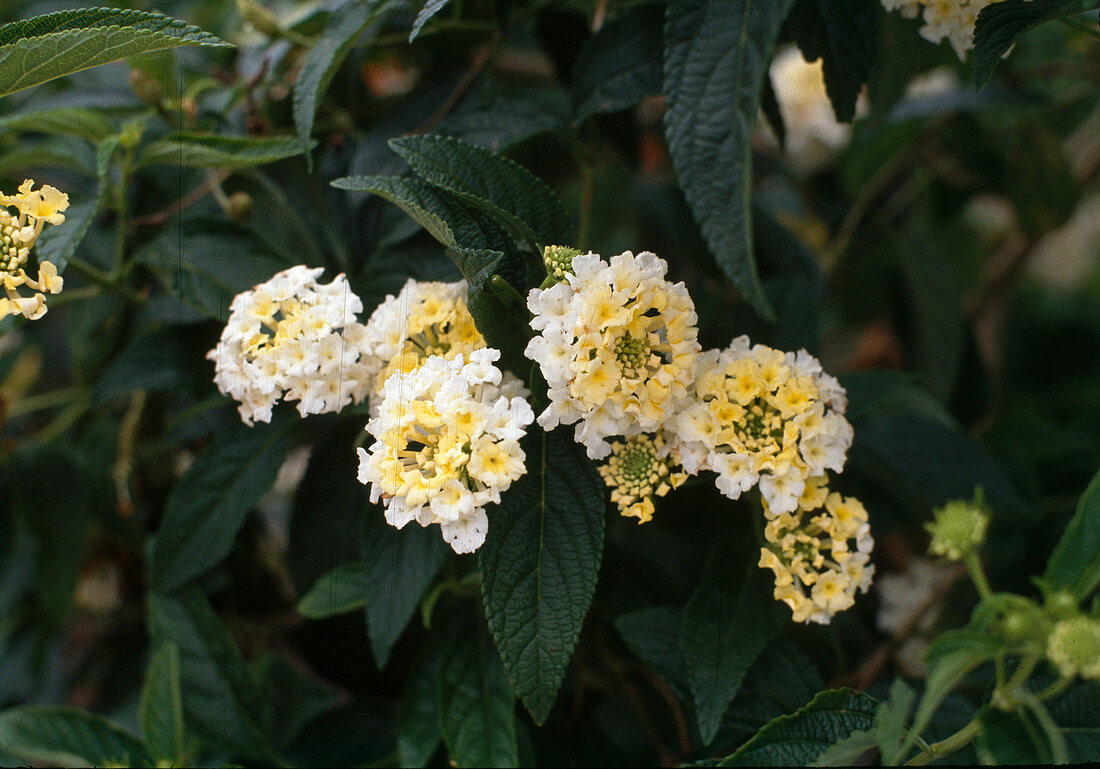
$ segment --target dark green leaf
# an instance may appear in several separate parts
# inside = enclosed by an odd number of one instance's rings
[[[479,619],[475,628],[466,623],[459,624],[443,634],[443,646],[437,674],[437,706],[442,733],[453,765],[460,767],[510,767],[518,765],[519,757],[516,741],[514,695],[503,665]]]
[[[271,487],[286,455],[286,434],[294,421],[277,419],[271,424],[250,427],[240,424],[219,434],[176,485],[169,498],[164,516],[154,542],[151,575],[152,584],[159,590],[168,591],[178,588],[219,562],[228,554],[249,510]]]
[[[413,23],[409,37],[409,43],[413,42],[427,22],[444,8],[451,0],[426,0]]]
[[[479,207],[499,216],[526,235],[543,244],[567,244],[571,242],[572,228],[569,214],[550,188],[531,172],[504,156],[452,137],[425,135],[390,140],[390,147],[405,159],[414,172],[431,184],[450,191]]]
[[[1100,710],[1100,683],[1093,681],[1084,681],[1075,685],[1059,696],[1045,702],[1052,717],[1060,727],[1070,753],[1070,760],[1076,763],[1084,763],[1095,760],[1100,754],[1100,724],[1095,716]]]
[[[163,164],[177,166],[208,168],[241,169],[267,164],[302,154],[311,145],[301,143],[293,137],[281,136],[262,137],[226,136],[214,134],[183,133],[156,140],[145,147],[137,161],[139,165]]]
[[[168,760],[173,766],[186,764],[186,752],[179,649],[173,642],[165,641],[155,648],[147,667],[140,708],[143,734],[149,750],[158,759]]]
[[[223,624],[199,589],[193,585],[171,596],[152,592],[148,597],[148,615],[149,633],[154,643],[173,642],[179,649],[181,693],[186,724],[199,737],[234,757],[271,759],[274,755],[264,729],[271,717],[269,705],[256,681],[252,676]]]
[[[686,668],[679,645],[682,613],[677,607],[656,606],[637,610],[620,615],[615,620],[614,625],[633,653],[654,672],[661,676],[679,695],[687,692],[687,682]]]
[[[400,531],[386,523],[381,510],[375,505],[362,511],[365,517],[361,553],[366,572],[368,631],[373,654],[380,669],[386,665],[393,646],[404,631],[416,609],[424,592],[435,576],[449,551],[436,526],[425,528],[409,525]]]
[[[771,576],[756,566],[760,554],[751,541],[735,542],[728,536],[718,543],[706,563],[700,583],[685,607],[680,638],[680,643],[694,700],[699,729],[705,743],[711,743],[717,732],[723,715],[736,694],[747,671],[763,649],[790,620],[789,610],[774,600]]]
[[[409,767],[423,767],[428,763],[437,750],[442,739],[436,696],[436,682],[440,651],[435,643],[424,643],[408,674],[400,708],[398,723],[397,748],[400,766]]]
[[[513,684],[537,723],[542,723],[550,712],[593,596],[601,562],[605,530],[603,484],[581,448],[562,430],[547,434],[539,430],[524,442],[528,472],[504,494],[500,506],[490,511],[489,532],[480,554],[484,605],[490,629]]]
[[[370,566],[363,562],[354,562],[339,566],[321,577],[304,597],[299,600],[296,608],[299,613],[308,618],[320,619],[344,613],[365,606],[367,602]]]
[[[101,404],[115,397],[128,394],[137,389],[167,392],[185,390],[200,384],[209,386],[208,371],[196,372],[194,362],[202,359],[206,342],[189,330],[176,327],[160,330],[138,337],[113,360],[100,376],[94,390],[94,402]]]
[[[663,7],[655,3],[625,11],[606,24],[584,43],[574,65],[571,85],[575,106],[575,120],[579,122],[594,114],[613,112],[631,107],[646,98],[661,94],[663,85],[662,73]]]
[[[755,736],[734,753],[719,763],[719,766],[804,766],[813,762],[831,746],[855,732],[871,728],[877,702],[869,696],[846,689],[822,691],[809,704],[792,715],[782,716],[770,722]]]
[[[664,70],[668,107],[665,117],[666,136],[676,174],[708,244],[722,269],[740,290],[748,303],[761,315],[772,321],[775,316],[763,291],[753,256],[751,203],[752,191],[751,134],[760,108],[762,84],[779,29],[795,0],[673,0],[668,6],[665,39]]]
[[[85,556],[87,532],[91,522],[92,508],[85,475],[69,455],[50,447],[34,448],[28,447],[0,466],[11,496],[7,511],[19,516],[37,541],[36,588],[44,607],[53,621],[60,622],[67,617],[81,564]],[[58,478],[69,479],[66,483],[53,482]]]
[[[49,261],[62,273],[94,220],[97,210],[97,200],[92,197],[76,200],[65,212],[65,222],[59,226],[46,227],[36,242],[36,254],[39,261]]]
[[[27,705],[0,712],[0,750],[13,754],[26,764],[46,764],[64,766],[155,766],[142,742],[105,717],[66,707]]]
[[[1020,707],[1010,713],[988,706],[982,709],[980,716],[981,730],[978,742],[979,756],[983,753],[996,765],[1051,765],[1068,763],[1064,737],[1058,729],[1047,719],[1037,718],[1031,709]],[[1042,704],[1036,703],[1037,708],[1042,708]]]
[[[388,5],[381,0],[366,0],[346,3],[332,18],[325,30],[306,56],[294,87],[293,108],[295,125],[300,149],[309,144],[315,118],[320,100],[347,55],[366,29]],[[376,24],[371,37],[379,31]]]
[[[195,308],[210,316],[224,321],[229,317],[228,306],[237,294],[271,278],[274,274],[293,266],[248,230],[228,222],[189,220],[166,230],[137,250],[134,259],[153,268],[173,293]],[[232,259],[225,258],[225,254],[232,254]]]
[[[96,143],[110,135],[114,129],[110,121],[99,112],[91,109],[74,107],[57,107],[16,113],[0,118],[0,131],[28,132],[74,136]]]
[[[868,78],[875,58],[876,16],[880,3],[876,0],[799,0],[787,24],[806,60],[812,62],[822,58],[826,89],[838,121],[849,122],[854,118],[857,98]]]
[[[456,110],[439,123],[435,129],[438,134],[455,136],[467,142],[499,152],[538,134],[559,129],[566,123],[562,117],[544,105],[530,100],[503,96],[480,101]]]
[[[1052,589],[1064,588],[1070,590],[1079,600],[1083,600],[1100,585],[1100,473],[1096,474],[1079,500],[1076,512],[1051,555],[1042,577],[1044,584]]]
[[[270,733],[278,747],[290,747],[307,726],[329,711],[345,698],[334,689],[293,664],[282,656],[269,652],[259,659],[252,667],[267,700],[271,703],[272,717]]]
[[[135,55],[182,46],[225,46],[229,44],[195,27],[159,14],[106,8],[95,8],[52,13],[0,26],[0,97],[84,69]]]
[[[1097,7],[1097,3],[1080,0],[1003,0],[986,6],[980,13],[975,24],[973,58],[976,83],[980,89],[989,80],[998,62],[1022,34],[1050,19],[1084,10],[1089,7]]]

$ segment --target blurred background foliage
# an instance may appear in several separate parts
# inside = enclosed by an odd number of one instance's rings
[[[143,685],[156,669],[149,638],[173,637],[181,666],[236,690],[235,716],[276,741],[257,751],[250,732],[234,735],[189,713],[184,757],[207,762],[443,764],[456,721],[435,718],[436,686],[454,685],[439,701],[462,703],[464,661],[448,639],[483,636],[474,562],[417,549],[391,579],[412,613],[425,590],[437,601],[420,615],[378,619],[362,609],[311,621],[294,608],[321,577],[340,564],[403,551],[364,521],[368,494],[353,479],[364,410],[294,420],[293,431],[252,436],[214,386],[205,353],[215,344],[234,294],[296,263],[345,273],[369,311],[407,279],[458,279],[442,248],[389,202],[329,187],[338,176],[403,172],[388,139],[421,132],[445,134],[507,154],[548,182],[578,219],[578,245],[608,255],[629,249],[656,251],[693,293],[704,347],[724,346],[739,333],[785,350],[809,349],[848,387],[856,439],[839,488],[862,498],[871,515],[879,576],[904,572],[924,550],[930,508],[983,486],[995,514],[986,564],[996,589],[1028,593],[1100,461],[1100,37],[1093,15],[1043,25],[1023,36],[986,86],[976,90],[972,64],[917,36],[917,23],[868,3],[874,62],[849,136],[814,147],[814,124],[773,71],[772,94],[753,139],[755,255],[774,322],[752,311],[711,256],[674,174],[662,124],[661,3],[551,0],[459,0],[443,3],[410,43],[423,2],[392,3],[357,35],[332,32],[350,14],[340,2],[166,1],[112,5],[164,12],[235,43],[237,48],[177,49],[85,71],[0,100],[0,189],[11,191],[27,176],[69,192],[68,221],[39,246],[67,266],[64,289],[41,321],[0,320],[0,708],[29,703],[74,705],[140,732]],[[877,590],[828,626],[788,627],[754,663],[710,741],[700,734],[678,637],[683,609],[714,569],[705,561],[748,510],[700,483],[661,501],[650,525],[610,516],[598,588],[556,705],[541,728],[516,705],[515,748],[522,764],[669,764],[729,754],[772,717],[795,711],[822,689],[848,684],[883,697],[895,675],[920,682],[919,649],[937,629],[963,625],[976,597],[959,582],[941,593],[938,618],[895,637],[876,626]],[[152,540],[186,473],[214,441],[224,462],[260,439],[274,445],[257,471],[264,488],[226,487],[245,519],[183,593],[147,602]],[[976,685],[951,695],[930,729],[943,736],[967,722],[983,694]],[[294,89],[322,44],[347,57],[311,90]],[[80,4],[10,0],[0,8],[2,23]],[[262,139],[264,144],[170,144],[178,131]],[[315,143],[307,159],[296,146],[304,115]],[[630,56],[628,87],[610,76]],[[793,21],[780,34],[785,46],[800,34]]]

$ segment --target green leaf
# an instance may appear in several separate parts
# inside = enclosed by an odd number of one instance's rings
[[[906,731],[905,726],[915,698],[915,692],[899,677],[892,683],[888,699],[882,702],[876,710],[874,732],[881,756],[881,760],[884,765],[897,765],[903,757],[902,746]]]
[[[424,643],[407,676],[398,719],[397,746],[399,765],[407,767],[421,767],[426,766],[438,748],[442,738],[436,695],[436,683],[440,654],[437,644]]]
[[[496,151],[501,151],[538,134],[559,130],[566,122],[557,112],[546,105],[534,100],[498,96],[484,99],[468,104],[450,114],[436,126],[436,133],[455,136],[468,142]]]
[[[747,671],[764,648],[789,622],[789,610],[774,600],[771,576],[756,566],[759,554],[752,541],[735,542],[728,536],[718,543],[705,564],[701,581],[685,607],[680,636],[680,644],[687,670],[701,736],[707,745],[714,739],[726,709],[734,698]]]
[[[639,659],[668,683],[679,694],[687,691],[686,668],[679,645],[682,613],[678,607],[657,606],[640,609],[620,615],[614,620],[614,625],[630,649]]]
[[[311,724],[332,710],[337,704],[347,699],[333,688],[276,653],[267,652],[252,664],[252,672],[260,684],[265,697],[271,704],[272,720],[269,732],[278,748],[288,748],[293,745],[300,734]]]
[[[228,306],[237,294],[271,278],[274,274],[291,266],[284,257],[272,249],[247,229],[229,222],[189,220],[176,227],[167,228],[137,250],[133,259],[152,267],[171,291],[193,307],[211,317],[224,321],[229,317]]]
[[[66,707],[26,705],[0,712],[0,750],[16,755],[22,762],[66,766],[153,766],[154,764],[145,747],[139,740],[103,716]]]
[[[664,70],[668,109],[665,116],[666,136],[676,175],[707,242],[719,265],[754,309],[768,320],[776,319],[761,284],[753,255],[751,200],[752,195],[751,136],[761,104],[761,88],[780,26],[796,0],[672,0],[667,7]]]
[[[209,385],[209,375],[206,370],[199,371],[193,363],[203,357],[208,340],[194,334],[192,329],[176,327],[161,329],[135,338],[101,373],[93,391],[93,402],[100,405],[116,397],[130,393],[137,389],[165,392],[205,390]]]
[[[1062,694],[1045,702],[1052,717],[1060,727],[1070,754],[1070,760],[1075,763],[1085,763],[1095,760],[1100,753],[1100,727],[1096,715],[1100,710],[1100,683],[1093,681],[1081,681]]]
[[[389,146],[408,162],[413,171],[430,184],[445,189],[501,218],[525,235],[542,244],[568,244],[573,236],[570,215],[550,188],[531,172],[504,156],[452,137],[423,135],[389,140]]]
[[[1079,499],[1076,512],[1051,555],[1041,579],[1049,589],[1064,588],[1070,590],[1080,601],[1088,597],[1100,584],[1100,473],[1097,473]]]
[[[815,759],[812,765],[820,767],[831,766],[850,766],[863,765],[862,756],[872,750],[878,748],[878,741],[873,730],[860,730],[843,737],[831,745]]]
[[[987,83],[998,63],[1020,36],[1029,30],[1053,18],[1097,7],[1098,3],[1079,0],[1003,0],[987,6],[980,12],[975,25],[973,59],[976,85],[980,88]]]
[[[791,642],[779,640],[772,643],[757,657],[746,676],[732,704],[725,714],[716,743],[723,740],[723,744],[740,745],[772,719],[793,713],[811,701],[824,686],[821,674],[816,665]]]
[[[39,262],[50,261],[62,273],[93,222],[97,211],[97,200],[93,198],[86,198],[75,201],[65,212],[65,222],[60,225],[46,227],[36,242],[36,254]]]
[[[427,22],[444,8],[451,0],[426,0],[413,23],[409,37],[409,43],[413,42]]]
[[[819,693],[808,705],[793,714],[777,718],[765,725],[757,734],[734,753],[721,761],[718,766],[804,766],[813,762],[832,745],[858,731],[871,729],[877,701],[867,695],[846,689],[836,689]]]
[[[135,55],[182,46],[230,46],[226,42],[195,27],[156,13],[104,8],[62,11],[0,26],[0,97],[84,69]]]
[[[32,447],[28,445],[8,461],[0,464],[0,473],[11,496],[5,503],[6,511],[19,516],[37,541],[36,574],[36,591],[52,622],[60,623],[67,619],[80,567],[85,555],[87,534],[92,518],[91,498],[88,492],[88,477],[68,454],[51,447]],[[58,478],[68,479],[66,483],[53,482]]]
[[[308,593],[298,601],[296,609],[301,615],[313,619],[321,619],[351,611],[367,605],[369,572],[369,564],[362,562],[354,562],[339,566],[318,579]]]
[[[157,164],[204,168],[242,169],[263,165],[300,155],[313,145],[303,144],[293,137],[281,136],[257,137],[194,133],[181,133],[172,136],[156,140],[147,145],[138,157],[137,165],[141,166]]]
[[[165,514],[153,544],[151,582],[156,589],[163,591],[174,590],[201,574],[228,555],[249,510],[271,487],[286,455],[286,435],[295,420],[278,418],[270,424],[260,424],[250,427],[240,424],[218,434],[173,489],[168,500]]]
[[[483,597],[487,621],[512,683],[537,723],[542,723],[550,712],[593,596],[602,558],[605,524],[603,485],[591,462],[564,429],[547,434],[538,429],[524,443],[528,472],[503,495],[500,506],[490,511],[489,531],[480,552]]]
[[[293,111],[299,146],[304,147],[309,143],[318,106],[321,98],[344,60],[364,31],[391,4],[376,0],[349,2],[335,14],[324,31],[307,54],[294,86]],[[371,39],[381,30],[377,25],[372,30]]]
[[[944,699],[963,678],[980,665],[993,659],[1003,646],[1003,641],[984,632],[966,629],[948,631],[934,640],[924,657],[929,671],[924,691],[914,716],[909,735],[898,752],[899,756],[904,754],[929,725],[935,712]]]
[[[516,741],[514,695],[505,670],[482,624],[479,620],[476,628],[467,623],[456,623],[445,632],[437,675],[436,700],[442,734],[453,766],[460,767],[510,767],[518,765],[519,759]]]
[[[20,112],[0,118],[0,132],[10,131],[75,136],[97,143],[111,134],[114,130],[110,121],[99,112],[91,109],[74,107],[61,107]]]
[[[575,107],[574,120],[579,123],[591,115],[618,111],[632,106],[649,97],[661,94],[663,85],[662,73],[663,9],[660,4],[648,4],[621,13],[586,40],[575,61],[571,83]]]
[[[876,22],[879,0],[799,0],[788,22],[788,26],[805,59],[811,63],[821,58],[826,89],[838,121],[851,122],[854,118],[857,99],[870,74],[875,58]]]
[[[439,570],[450,550],[435,526],[425,528],[410,525],[400,530],[386,523],[382,511],[374,505],[364,511],[365,519],[361,547],[362,559],[366,568],[367,600],[366,612],[371,649],[380,670],[386,665],[393,646],[400,637],[414,614],[425,591]]]
[[[1068,763],[1064,738],[1060,731],[1054,727],[1049,718],[1038,718],[1032,709],[1019,707],[1011,713],[987,706],[980,713],[981,730],[977,741],[980,756],[983,752],[997,765],[1051,765]],[[1041,704],[1035,703],[1037,708],[1044,708]]]
[[[234,757],[271,759],[275,757],[264,727],[271,720],[268,703],[223,624],[199,589],[192,586],[172,595],[153,593],[148,594],[148,615],[149,633],[154,643],[173,642],[179,649],[181,695],[186,724],[197,736]]]
[[[173,765],[183,765],[187,762],[181,682],[179,649],[174,643],[167,641],[157,645],[147,666],[140,707],[142,731],[150,752],[158,759],[168,760]]]

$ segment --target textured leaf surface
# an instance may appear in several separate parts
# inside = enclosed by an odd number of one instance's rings
[[[239,423],[219,434],[172,490],[153,548],[152,583],[159,590],[170,591],[183,585],[223,559],[228,554],[249,510],[271,487],[286,455],[286,433],[293,421],[275,419],[272,424],[257,424],[251,427]]]
[[[266,137],[223,136],[215,134],[182,133],[152,142],[143,150],[137,162],[141,165],[162,164],[191,167],[238,169],[259,166],[302,154],[308,146],[291,137],[280,136]]]
[[[601,482],[593,466],[565,429],[547,434],[537,430],[524,444],[528,472],[503,495],[501,504],[490,512],[489,532],[481,551],[482,588],[486,615],[492,635],[517,692],[539,724],[545,720],[553,704],[594,593],[602,557],[605,523],[605,508]]]
[[[877,702],[867,695],[843,689],[821,692],[806,706],[793,714],[775,719],[763,727],[760,732],[734,753],[722,761],[718,766],[804,766],[811,763],[831,745],[845,738],[854,732],[871,728]]]
[[[368,591],[369,565],[360,561],[339,566],[322,576],[299,601],[296,608],[299,613],[308,618],[319,619],[337,615],[366,606]]]
[[[1003,0],[987,6],[980,12],[975,25],[973,59],[976,84],[981,87],[988,81],[1000,60],[1022,34],[1047,20],[1091,7],[1095,8],[1100,4],[1078,0]]]
[[[430,19],[441,11],[451,0],[426,0],[426,1],[414,20],[409,37],[410,44],[417,37],[424,26]]]
[[[663,85],[662,67],[663,9],[660,4],[649,4],[621,13],[586,41],[575,61],[571,84],[575,106],[575,120],[579,122],[594,114],[613,112],[630,107],[646,98],[661,94]]]
[[[163,642],[157,646],[151,657],[147,668],[140,706],[142,729],[149,751],[158,759],[168,760],[174,765],[183,765],[185,761],[185,738],[179,650],[173,642]]]
[[[65,707],[27,705],[13,708],[0,712],[0,750],[15,755],[28,764],[46,764],[64,766],[153,766],[153,762],[143,744],[136,738],[103,716]]]
[[[735,696],[747,671],[768,642],[778,634],[789,620],[789,609],[773,600],[771,577],[756,566],[759,555],[752,543],[735,543],[726,538],[718,544],[705,565],[701,581],[685,608],[681,628],[680,643],[694,700],[700,732],[705,743],[711,742],[718,730],[723,714]]]
[[[877,0],[799,0],[788,23],[798,45],[807,61],[822,60],[826,89],[838,121],[849,122],[854,118],[857,98],[871,71],[875,56]]]
[[[569,214],[551,189],[531,172],[504,156],[452,137],[426,135],[390,140],[390,147],[403,157],[418,175],[431,184],[448,190],[481,207],[489,207],[490,211],[504,216],[510,222],[529,233],[542,244],[564,244],[570,242],[572,226]]]
[[[193,307],[211,317],[225,321],[229,316],[228,306],[237,294],[271,278],[276,273],[291,266],[283,256],[269,247],[253,233],[237,225],[224,222],[191,220],[167,229],[137,250],[134,259],[152,267],[172,292]]]
[[[135,55],[182,46],[226,46],[230,45],[198,28],[156,13],[104,8],[96,8],[52,13],[0,27],[0,97],[84,69]]]
[[[453,627],[446,633],[437,674],[437,705],[442,733],[452,764],[459,767],[509,767],[518,765],[519,760],[516,740],[514,695],[505,670],[480,622],[478,627]]]
[[[761,87],[779,29],[795,0],[673,0],[668,6],[665,33],[664,83],[669,105],[665,117],[667,141],[677,177],[710,249],[726,274],[742,292],[746,301],[765,318],[774,321],[774,314],[763,291],[753,255],[751,204],[751,135],[761,103]]]
[[[400,531],[386,523],[381,510],[373,506],[364,512],[366,519],[361,549],[363,562],[366,568],[368,630],[372,651],[379,669],[386,665],[393,646],[404,631],[415,611],[425,590],[434,578],[450,549],[435,526],[425,528],[410,524]]]
[[[1079,500],[1076,512],[1051,555],[1042,578],[1045,583],[1054,588],[1068,588],[1079,600],[1083,600],[1100,585],[1100,472],[1092,480]]]
[[[293,106],[294,120],[300,147],[309,143],[319,102],[342,63],[369,24],[376,19],[387,4],[379,0],[348,3],[338,12],[306,56],[294,88]]]
[[[199,589],[193,586],[170,596],[151,592],[148,599],[148,619],[150,635],[154,643],[173,642],[179,650],[181,695],[186,723],[200,737],[236,757],[272,758],[272,752],[264,728],[270,717],[266,701],[223,624]]]

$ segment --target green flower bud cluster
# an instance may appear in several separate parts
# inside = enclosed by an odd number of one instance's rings
[[[984,541],[990,520],[990,514],[984,503],[982,492],[978,488],[972,501],[953,500],[933,511],[934,520],[924,526],[931,536],[931,540],[928,551],[931,555],[941,556],[950,561],[960,561],[978,550]]]
[[[572,264],[574,258],[581,254],[580,250],[571,247],[558,245],[545,246],[543,253],[543,259],[547,272],[547,281],[552,284],[565,280],[566,276],[573,273]]]

